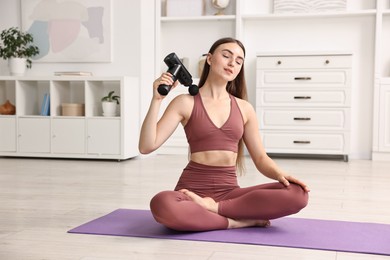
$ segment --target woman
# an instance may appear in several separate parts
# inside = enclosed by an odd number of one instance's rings
[[[183,125],[190,148],[190,161],[184,170],[174,190],[161,192],[154,196],[150,204],[151,210],[155,220],[172,229],[183,231],[200,231],[270,225],[269,220],[296,213],[307,205],[309,189],[304,183],[281,170],[264,150],[258,130],[258,123],[254,109],[246,100],[247,96],[244,69],[245,49],[241,42],[232,38],[222,38],[215,42],[210,48],[199,84],[199,94],[195,96],[185,94],[177,96],[168,106],[162,117],[158,121],[158,114],[163,97],[158,93],[157,88],[161,84],[177,86],[179,82],[173,82],[169,73],[164,73],[154,81],[153,88],[154,94],[147,114],[141,129],[139,149],[143,155],[152,152],[161,146],[175,130],[179,123]],[[243,172],[243,147],[244,143],[259,172],[278,182],[242,188],[237,185],[236,169]]]

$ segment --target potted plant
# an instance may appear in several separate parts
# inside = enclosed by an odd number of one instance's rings
[[[110,91],[107,96],[105,96],[101,99],[102,103],[103,112],[103,116],[116,116],[116,112],[117,106],[118,105],[120,104],[119,99],[121,98],[117,95],[114,95],[115,91]]]
[[[12,27],[2,31],[0,37],[1,40],[0,45],[0,57],[4,59],[8,60],[11,75],[23,75],[26,68],[32,68],[32,63],[31,58],[39,53],[39,48],[33,44],[33,36],[29,33],[24,32],[16,27]]]

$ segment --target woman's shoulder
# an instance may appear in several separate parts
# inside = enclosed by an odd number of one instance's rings
[[[170,102],[169,106],[181,111],[186,111],[190,110],[192,111],[193,104],[194,104],[194,97],[188,94],[179,94],[178,96],[174,97],[172,101]]]
[[[252,110],[253,110],[253,106],[252,105],[249,101],[236,97],[234,97],[237,102],[238,106],[239,104],[240,109],[249,110],[247,109]]]
[[[177,95],[177,96],[173,98],[172,102],[179,103],[193,103],[194,97],[189,94],[181,94]]]
[[[244,123],[247,123],[249,119],[252,119],[257,116],[256,115],[255,111],[252,105],[249,101],[235,97],[236,100],[239,108],[243,117],[244,121]]]
[[[189,118],[190,118],[194,104],[194,97],[188,94],[180,94],[174,98],[169,105],[170,109],[175,111],[182,117],[181,121],[183,125],[185,125]]]

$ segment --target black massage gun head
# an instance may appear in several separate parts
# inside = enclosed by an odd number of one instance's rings
[[[190,95],[194,96],[198,94],[199,90],[199,87],[197,85],[191,84],[193,85],[189,86],[189,90],[188,90],[190,94]]]
[[[172,74],[172,78],[174,81],[179,80],[180,83],[185,86],[189,87],[189,94],[194,95],[198,94],[198,88],[197,86],[192,84],[193,82],[191,74],[188,71],[175,53],[171,53],[165,57],[164,61],[168,67],[168,72]],[[162,95],[166,95],[170,92],[171,86],[164,85],[160,85],[158,88],[158,92]]]

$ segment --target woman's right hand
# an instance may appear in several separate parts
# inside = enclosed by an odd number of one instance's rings
[[[166,96],[161,95],[157,90],[160,85],[172,85],[171,90],[173,90],[179,83],[178,79],[174,82],[172,78],[172,75],[168,72],[163,72],[160,77],[155,80],[153,84],[153,97],[158,99],[162,99]]]

